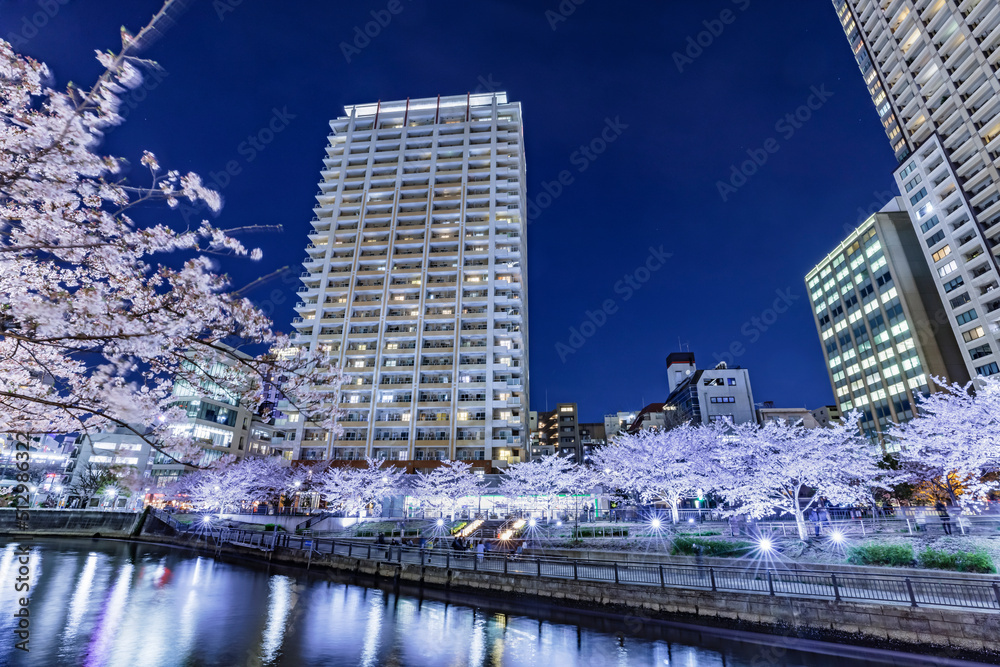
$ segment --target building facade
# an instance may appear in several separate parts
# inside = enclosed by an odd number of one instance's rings
[[[302,275],[294,342],[327,354],[331,364],[341,366],[349,377],[339,395],[343,432],[337,439],[311,424],[297,423],[296,439],[286,444],[293,459],[348,459],[372,456],[395,460],[467,459],[497,461],[502,452],[518,458],[528,446],[528,345],[526,273],[526,193],[521,108],[502,92],[345,106],[345,115],[333,121]]]
[[[699,424],[727,418],[735,424],[756,422],[757,418],[748,370],[737,367],[729,368],[724,362],[712,369],[697,370],[694,354],[689,352],[670,353],[667,359],[668,385],[670,393],[663,405],[663,411],[673,413],[669,415],[670,422]]]
[[[627,431],[628,427],[634,422],[639,412],[627,412],[621,411],[617,413],[605,416],[604,423],[606,439],[609,443],[617,435]]]
[[[889,424],[911,420],[917,398],[934,390],[933,375],[959,382],[968,381],[969,376],[937,292],[934,278],[922,257],[921,244],[898,197],[855,230],[805,277],[812,307],[834,393],[843,414],[857,409],[863,413],[862,428],[871,436],[885,434]]]
[[[1000,79],[997,74],[1000,49],[1000,13],[995,0],[896,0],[877,3],[870,0],[832,0],[899,163],[895,176],[920,242],[922,254],[933,271],[934,283],[970,376],[989,376],[1000,372],[1000,164]]]
[[[570,458],[575,461],[582,462],[584,454],[579,426],[577,403],[558,403],[555,410],[538,412],[537,443],[532,450],[532,458],[556,454]]]

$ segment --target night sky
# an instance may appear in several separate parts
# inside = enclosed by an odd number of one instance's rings
[[[240,172],[221,188],[227,205],[216,222],[224,227],[281,224],[283,231],[245,238],[265,251],[260,263],[224,261],[236,287],[290,264],[294,270],[251,292],[287,332],[311,219],[330,119],[342,114],[344,104],[501,90],[523,104],[529,197],[533,203],[528,236],[531,403],[537,411],[560,402],[578,402],[584,422],[665,398],[665,357],[682,345],[706,367],[723,359],[750,369],[756,401],[773,400],[778,407],[815,407],[834,402],[802,277],[891,194],[894,159],[831,3],[748,0],[628,1],[570,0],[526,1],[429,2],[420,0],[330,1],[196,0],[144,55],[158,62],[165,73],[128,101],[128,122],[110,133],[102,149],[138,163],[143,148],[155,152],[163,166],[210,176],[236,160]],[[160,0],[0,0],[0,34],[21,52],[49,63],[58,85],[91,83],[100,71],[92,52],[120,47],[119,26],[137,31],[160,6]],[[731,179],[733,166],[750,159],[751,150],[763,164],[723,200],[717,182]],[[375,11],[386,23],[363,49],[352,43]],[[280,130],[260,151],[246,141],[271,123]],[[600,155],[580,153],[610,125],[608,143]],[[540,197],[565,169],[571,181],[553,198]],[[806,122],[782,120],[810,101]],[[573,336],[591,312],[602,326],[583,326],[587,338]],[[610,299],[612,315],[597,314]]]

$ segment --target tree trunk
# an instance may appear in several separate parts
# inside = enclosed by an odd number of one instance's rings
[[[804,516],[804,512],[796,506],[794,513],[800,540],[805,541],[808,539],[808,531]]]
[[[673,524],[678,524],[680,519],[679,514],[679,501],[676,497],[671,500],[672,520]]]

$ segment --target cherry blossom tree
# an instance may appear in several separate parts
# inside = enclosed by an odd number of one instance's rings
[[[838,425],[828,428],[805,429],[801,424],[784,421],[770,421],[761,426],[751,423],[730,426],[730,433],[717,438],[712,451],[714,487],[739,512],[759,519],[772,514],[790,514],[795,519],[800,539],[807,539],[806,513],[825,499],[835,504],[861,503],[868,500],[872,486],[881,486],[880,452],[862,437],[859,427],[860,413],[854,412]]]
[[[553,507],[560,493],[573,493],[593,486],[588,471],[565,457],[551,455],[511,466],[504,472],[500,485],[500,492],[513,503],[531,507],[541,502],[548,516],[553,516]]]
[[[718,438],[717,426],[698,428],[685,424],[668,430],[655,430],[619,435],[613,444],[596,452],[593,458],[595,469],[604,472],[605,479],[612,487],[636,494],[645,503],[663,502],[671,506],[673,523],[679,522],[679,508],[683,500],[710,486],[706,441],[713,442]]]
[[[345,516],[357,515],[361,517],[364,510],[370,507],[373,514],[380,514],[384,498],[404,492],[406,488],[404,472],[395,466],[387,465],[383,459],[365,458],[365,468],[346,466],[330,468],[318,478],[317,487],[331,509],[343,512]]]
[[[439,466],[427,472],[415,475],[410,483],[409,494],[422,503],[442,512],[448,511],[454,521],[459,501],[464,498],[480,496],[485,485],[483,477],[474,473],[471,464],[456,460],[446,460]]]
[[[235,236],[243,230],[222,230],[206,220],[192,227],[173,217],[180,202],[203,203],[214,212],[222,206],[220,194],[205,187],[197,174],[162,169],[154,155],[146,150],[139,161],[147,173],[145,180],[125,159],[97,152],[104,132],[122,122],[120,95],[142,83],[142,71],[156,65],[136,55],[169,19],[177,0],[167,0],[159,13],[135,37],[124,31],[121,52],[96,55],[105,71],[89,90],[70,85],[64,92],[45,86],[52,74],[45,65],[17,54],[8,42],[0,40],[0,434],[89,433],[117,426],[129,429],[175,460],[189,461],[197,454],[189,435],[173,427],[185,418],[170,398],[175,380],[199,388],[207,378],[256,411],[265,379],[280,380],[283,392],[308,420],[335,431],[334,397],[342,377],[322,353],[310,353],[273,331],[268,317],[245,297],[247,288],[236,290],[215,269],[215,255],[261,259],[261,250],[247,248]],[[235,348],[251,344],[271,351],[260,356],[237,354]]]
[[[898,457],[905,481],[925,484],[954,503],[973,510],[979,509],[989,490],[988,479],[994,478],[1000,467],[1000,376],[979,379],[967,385],[949,384],[941,378],[934,378],[941,390],[921,400],[918,406],[918,417],[904,424],[894,426],[891,432],[891,443],[899,448]]]

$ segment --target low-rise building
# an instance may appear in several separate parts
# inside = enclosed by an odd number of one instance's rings
[[[729,368],[724,362],[711,369],[697,369],[694,354],[690,352],[670,353],[667,359],[667,364],[669,395],[664,402],[664,410],[677,411],[673,418],[677,423],[690,422],[694,424],[707,423],[721,419],[728,419],[737,424],[756,421],[757,417],[748,370],[739,367]]]

